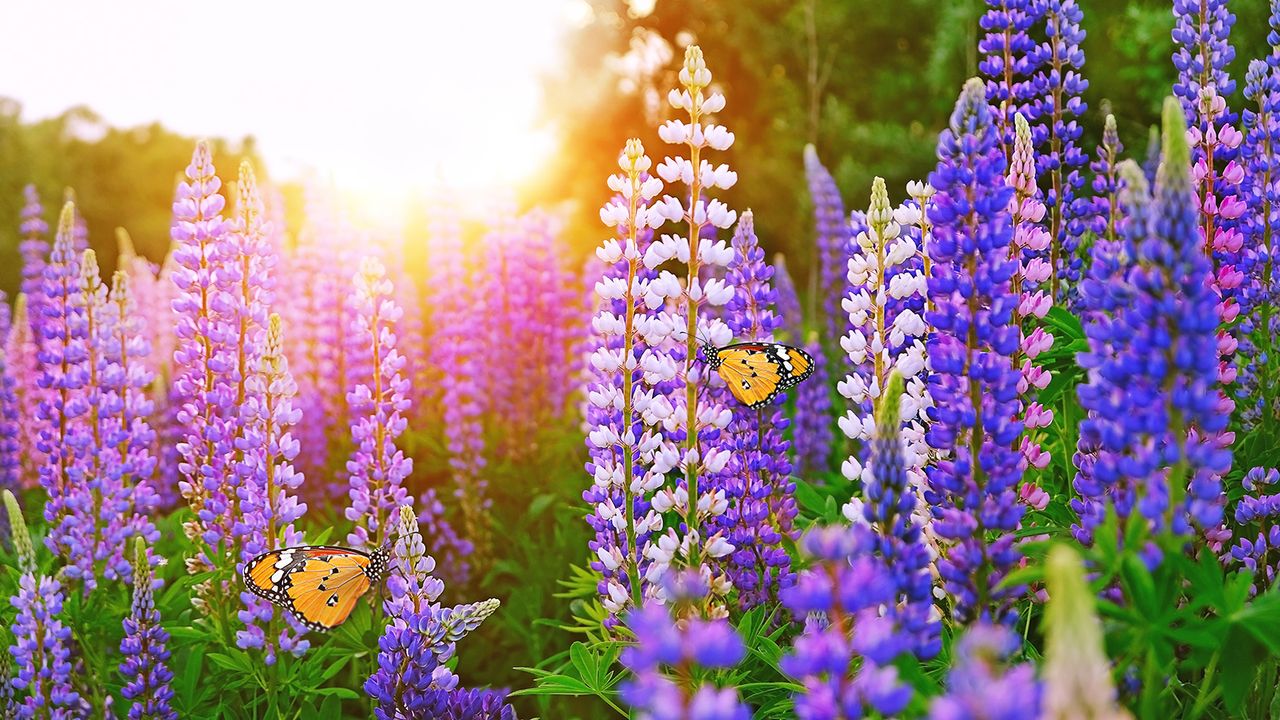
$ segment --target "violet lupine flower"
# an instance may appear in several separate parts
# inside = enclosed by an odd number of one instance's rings
[[[21,491],[24,452],[21,440],[21,425],[30,423],[29,419],[22,416],[17,391],[19,381],[9,369],[9,356],[0,352],[0,488]],[[0,304],[7,304],[7,299],[0,291]]]
[[[241,560],[246,560],[258,553],[246,553],[244,547],[255,533],[239,519],[250,515],[241,508],[246,496],[257,492],[243,490],[254,470],[245,454],[258,446],[257,438],[250,439],[250,425],[257,419],[250,414],[263,406],[265,386],[253,380],[261,369],[268,321],[268,309],[273,297],[272,269],[275,263],[267,244],[269,229],[264,226],[264,212],[252,166],[246,161],[241,162],[236,189],[236,204],[232,230],[221,248],[221,265],[215,280],[225,300],[224,320],[230,326],[233,363],[226,371],[227,381],[231,387],[233,412],[229,414],[224,432],[229,435],[234,449],[224,487],[232,520],[228,523],[230,534],[241,547]]]
[[[1046,564],[1046,587],[1049,597],[1045,610],[1046,650],[1043,668],[1043,704],[1041,717],[1051,720],[1086,718],[1101,720],[1128,720],[1131,716],[1117,705],[1117,692],[1111,676],[1111,665],[1105,652],[1102,627],[1095,606],[1095,596],[1086,579],[1084,564],[1076,551],[1068,545],[1060,544],[1051,548]]]
[[[925,369],[923,336],[927,330],[918,300],[925,295],[927,278],[917,269],[915,259],[920,250],[910,235],[904,235],[894,216],[884,179],[877,177],[873,182],[865,230],[856,235],[853,253],[848,261],[848,278],[851,288],[842,305],[848,315],[851,331],[840,341],[852,370],[838,385],[839,393],[850,401],[849,410],[837,421],[845,436],[859,442],[864,452],[875,430],[874,409],[892,371],[896,368],[904,377],[917,380]],[[850,482],[867,482],[868,476],[863,464],[866,456],[851,455],[842,465],[842,472]],[[912,458],[923,458],[924,452],[912,452]]]
[[[301,419],[301,413],[294,405],[297,389],[284,354],[280,316],[273,313],[268,320],[264,350],[258,360],[258,369],[246,379],[246,405],[240,409],[244,429],[236,442],[241,458],[237,471],[242,474],[243,482],[239,489],[239,506],[243,515],[236,528],[244,537],[239,561],[246,562],[261,553],[281,547],[303,544],[303,534],[294,525],[306,511],[307,504],[298,502],[297,495],[304,478],[292,465],[300,446],[290,431]],[[237,633],[237,645],[243,649],[262,648],[267,665],[275,663],[277,649],[300,657],[308,648],[310,643],[300,637],[306,632],[288,615],[290,627],[282,628],[277,636],[267,636],[278,613],[274,605],[246,590],[240,594],[245,607],[237,614],[246,627]]]
[[[126,717],[130,720],[175,720],[179,716],[170,703],[174,694],[169,684],[174,676],[167,663],[171,655],[166,646],[170,635],[160,624],[160,615],[154,604],[153,595],[155,584],[144,540],[139,536],[135,541],[133,594],[130,615],[123,620],[124,636],[120,644],[120,652],[125,658],[118,668],[126,682],[121,691],[122,696],[132,703]]]
[[[1174,0],[1173,9],[1176,22],[1172,35],[1177,48],[1172,60],[1180,75],[1172,90],[1181,102],[1188,125],[1187,137],[1194,166],[1192,174],[1199,203],[1203,251],[1210,259],[1214,289],[1219,297],[1219,331],[1215,342],[1220,358],[1218,373],[1221,386],[1232,385],[1237,375],[1233,360],[1239,337],[1234,323],[1241,310],[1241,290],[1252,250],[1244,247],[1240,222],[1247,205],[1238,195],[1245,170],[1235,161],[1243,136],[1234,126],[1235,116],[1226,105],[1226,98],[1235,92],[1235,83],[1225,70],[1236,54],[1228,39],[1235,17],[1228,9],[1226,0]],[[1230,447],[1234,435],[1226,432],[1212,440],[1222,449]],[[1234,410],[1233,400],[1224,393],[1220,401],[1228,415]]]
[[[947,677],[947,693],[931,702],[929,720],[1018,720],[1040,716],[1043,690],[1035,675],[1035,667],[1030,663],[1011,664],[1021,645],[1020,638],[1007,627],[979,624],[966,631],[956,644],[954,661]]]
[[[379,703],[374,714],[379,718],[442,718],[451,693],[457,688],[458,679],[444,663],[454,655],[457,642],[473,631],[499,607],[496,599],[444,609],[435,601],[443,590],[443,584],[429,574],[434,570],[434,561],[426,552],[412,506],[400,505],[391,559],[398,572],[388,579],[391,597],[384,606],[392,619],[379,641],[378,667],[364,684],[364,690]]]
[[[1044,0],[1043,12],[1047,38],[1036,50],[1041,70],[1035,81],[1040,99],[1039,120],[1047,126],[1047,148],[1037,141],[1042,151],[1036,158],[1038,175],[1047,177],[1048,191],[1044,200],[1048,210],[1050,241],[1049,264],[1054,273],[1050,279],[1050,298],[1056,302],[1066,296],[1067,290],[1079,280],[1083,262],[1077,254],[1078,242],[1086,230],[1080,216],[1086,211],[1077,195],[1085,182],[1080,170],[1088,163],[1087,157],[1078,144],[1082,129],[1077,121],[1088,108],[1082,97],[1089,83],[1080,73],[1086,59],[1081,45],[1086,35],[1080,24],[1083,14],[1076,0]]]
[[[663,443],[657,428],[672,409],[666,398],[643,383],[642,360],[656,352],[647,342],[669,332],[670,321],[647,303],[657,274],[642,262],[652,237],[652,225],[665,223],[665,217],[650,210],[650,204],[664,186],[661,179],[647,174],[652,164],[639,140],[629,140],[618,160],[622,172],[611,175],[607,183],[618,195],[600,210],[601,220],[614,229],[616,237],[605,241],[595,254],[606,270],[595,286],[600,308],[591,323],[598,340],[590,355],[591,376],[587,388],[587,441],[590,458],[586,468],[594,480],[582,498],[593,506],[587,519],[596,534],[588,547],[595,556],[590,567],[602,575],[599,588],[603,603],[613,619],[644,596],[645,545],[653,533],[662,531],[663,519],[651,506],[651,493],[664,483],[667,465],[655,464],[655,452]]]
[[[412,471],[413,461],[396,446],[395,441],[406,428],[408,382],[401,374],[405,361],[396,348],[395,325],[402,313],[391,297],[392,288],[380,261],[365,256],[355,277],[358,314],[353,334],[364,339],[363,352],[374,375],[355,385],[348,394],[348,402],[356,419],[351,429],[356,448],[347,464],[350,481],[350,504],[344,516],[356,525],[347,538],[348,543],[357,547],[378,547],[389,537],[388,524],[396,507],[412,503],[401,483]]]
[[[12,688],[22,694],[18,717],[60,719],[78,717],[83,710],[80,696],[72,687],[72,667],[70,653],[71,632],[57,617],[62,612],[63,595],[58,579],[41,575],[37,568],[30,535],[16,499],[10,491],[4,489],[3,497],[9,518],[10,529],[19,561],[18,593],[9,600],[17,612],[12,631],[15,643],[7,649],[16,664],[17,675],[8,681]]]
[[[794,423],[792,433],[797,472],[804,475],[829,471],[835,437],[833,415],[833,405],[830,392],[830,378],[826,364],[826,357],[815,333],[811,333],[803,347],[814,359],[815,367],[811,378],[797,386]]]
[[[45,267],[51,248],[45,237],[49,229],[48,223],[43,219],[43,210],[38,193],[34,185],[27,185],[24,189],[24,204],[20,216],[20,233],[22,238],[19,242],[18,249],[23,261],[22,270],[21,292],[28,298],[30,318],[33,330],[40,336],[38,326],[44,319],[43,307],[45,274]]]
[[[733,415],[709,391],[720,378],[697,359],[700,344],[726,345],[733,335],[725,323],[705,309],[723,306],[735,296],[733,286],[718,278],[703,280],[703,271],[729,265],[735,251],[724,243],[702,235],[706,229],[732,227],[737,214],[722,202],[708,197],[709,190],[732,188],[738,177],[727,165],[712,166],[703,153],[710,150],[726,151],[735,138],[724,126],[708,122],[708,116],[724,109],[725,97],[718,92],[704,93],[712,80],[698,45],[688,46],[679,78],[684,90],[673,89],[667,97],[672,106],[689,114],[689,123],[672,119],[659,128],[659,136],[670,145],[683,146],[689,156],[677,153],[656,166],[656,174],[670,185],[678,181],[689,187],[687,204],[667,194],[649,210],[669,221],[688,224],[687,235],[666,234],[649,245],[643,261],[653,269],[675,258],[684,266],[684,282],[667,269],[648,288],[678,309],[668,317],[676,322],[662,333],[683,347],[683,375],[667,398],[672,408],[670,428],[681,446],[675,463],[683,472],[683,480],[675,487],[665,487],[654,496],[654,507],[660,512],[673,510],[684,520],[685,532],[681,537],[672,529],[644,549],[651,562],[648,574],[653,582],[678,558],[680,565],[698,569],[705,559],[723,557],[734,549],[721,535],[705,533],[708,518],[723,513],[726,507],[721,475],[730,457],[720,437]],[[723,596],[730,588],[726,579],[718,576],[712,584],[715,596]]]
[[[1161,148],[1162,140],[1159,125],[1152,125],[1149,129],[1146,157],[1142,164],[1142,169],[1149,186],[1154,185],[1157,171],[1161,160]]]
[[[806,145],[804,153],[805,172],[814,209],[819,276],[817,290],[821,305],[819,317],[814,318],[814,325],[824,329],[824,335],[832,344],[831,352],[835,353],[834,343],[848,332],[847,315],[841,308],[841,301],[848,295],[847,266],[854,235],[851,231],[839,190],[830,174],[820,161],[813,145]]]
[[[779,590],[791,585],[792,573],[784,542],[797,536],[793,521],[797,513],[788,442],[783,435],[789,423],[781,409],[757,411],[735,402],[727,432],[726,446],[732,453],[724,486],[729,506],[723,515],[713,518],[710,526],[719,529],[735,549],[721,561],[738,593],[739,606],[745,609],[776,599]],[[778,296],[772,285],[773,267],[769,265],[755,235],[751,211],[741,214],[733,238],[734,258],[728,267],[727,282],[735,288],[735,295],[726,306],[725,321],[737,340],[771,342],[782,320],[774,312]]]
[[[15,719],[19,717],[20,709],[19,701],[12,683],[14,671],[12,657],[7,653],[0,653],[0,717],[8,719]]]
[[[72,229],[75,208],[69,205],[63,207],[55,242],[49,262],[44,269],[43,313],[37,358],[41,373],[38,383],[41,390],[36,421],[40,429],[38,448],[47,459],[40,469],[40,481],[48,497],[44,512],[51,529],[44,541],[54,553],[63,553],[69,548],[63,522],[68,513],[73,480],[71,473],[78,459],[79,445],[71,441],[82,429],[88,406],[85,396],[88,377],[86,327],[81,318],[84,309],[76,302],[80,272],[79,259],[73,248]]]
[[[797,343],[803,339],[804,318],[798,293],[794,281],[789,272],[783,255],[779,253],[774,256],[772,265],[773,269],[774,286],[777,294],[777,312],[780,322],[777,332],[778,338],[786,342]]]
[[[1229,552],[1231,560],[1254,573],[1256,590],[1264,591],[1273,585],[1280,569],[1280,526],[1274,520],[1280,517],[1280,494],[1276,493],[1280,479],[1280,470],[1256,467],[1246,472],[1241,483],[1246,494],[1235,507],[1233,533],[1236,540]]]
[[[30,306],[26,293],[18,295],[15,303],[10,333],[6,337],[4,347],[5,366],[4,373],[6,382],[11,382],[17,416],[27,420],[17,424],[17,439],[20,462],[19,484],[24,490],[36,486],[40,470],[46,463],[43,452],[39,449],[41,425],[30,420],[37,418],[42,390],[37,382],[40,376],[37,357],[39,350],[30,317]]]
[[[1052,239],[1042,223],[1047,212],[1036,183],[1035,158],[1030,126],[1020,114],[1015,116],[1015,137],[1007,181],[1014,191],[1010,201],[1009,211],[1014,230],[1010,251],[1018,266],[1012,280],[1012,291],[1018,303],[1011,323],[1022,330],[1019,347],[1013,358],[1014,367],[1019,370],[1018,392],[1021,397],[1023,434],[1019,448],[1028,465],[1038,469],[1046,468],[1051,458],[1041,447],[1041,434],[1035,431],[1052,423],[1053,411],[1041,405],[1036,398],[1051,380],[1051,373],[1034,363],[1037,356],[1052,346],[1054,337],[1044,329],[1042,321],[1052,304],[1053,297],[1042,289],[1054,271],[1045,258]]]
[[[234,366],[234,329],[225,316],[231,303],[217,284],[217,275],[223,265],[232,225],[221,214],[225,204],[207,143],[197,144],[173,205],[174,220],[171,229],[175,267],[171,278],[179,291],[173,301],[177,345],[174,352],[174,375],[172,386],[177,422],[186,431],[178,444],[179,490],[196,516],[183,525],[187,538],[205,543],[212,549],[206,557],[190,558],[189,566],[196,571],[222,562],[229,506],[223,485],[234,450],[226,427],[228,418],[237,410],[233,405],[234,388],[228,384],[229,372]]]
[[[999,587],[1005,575],[1018,560],[1013,537],[1024,512],[1016,497],[1023,468],[1015,445],[1021,430],[1017,390],[1020,374],[1011,362],[1019,344],[1020,329],[1011,323],[1018,301],[1009,284],[1018,264],[1008,255],[1013,233],[1008,208],[1013,189],[1005,183],[1005,161],[996,143],[992,114],[979,79],[967,82],[938,146],[939,164],[929,180],[937,190],[929,216],[936,226],[929,248],[933,263],[928,290],[933,306],[927,317],[936,331],[929,336],[931,423],[925,436],[930,447],[950,455],[927,469],[930,488],[925,499],[933,509],[935,534],[951,542],[937,565],[945,588],[953,598],[953,614],[966,623],[982,618],[999,622],[1010,618],[1009,601],[1021,593],[1017,587]]]
[[[809,618],[789,653],[780,660],[779,667],[805,688],[794,697],[796,716],[808,720],[833,720],[846,717],[862,717],[869,711],[891,716],[902,712],[911,698],[911,688],[899,681],[897,671],[891,664],[894,657],[913,649],[913,640],[893,630],[892,621],[880,615],[878,607],[895,602],[895,586],[881,558],[875,556],[873,534],[864,525],[823,527],[809,531],[801,541],[801,551],[814,560],[814,565],[798,574],[795,585],[783,592],[783,604],[798,618]]]
[[[1200,528],[1216,528],[1222,517],[1221,475],[1230,470],[1231,454],[1213,441],[1226,427],[1229,414],[1216,391],[1217,359],[1201,350],[1211,344],[1218,326],[1217,297],[1210,283],[1211,271],[1200,240],[1182,108],[1171,98],[1164,107],[1164,156],[1150,213],[1144,212],[1144,199],[1135,166],[1122,162],[1122,177],[1127,185],[1121,208],[1137,261],[1115,281],[1097,284],[1090,290],[1107,294],[1089,304],[1111,309],[1110,314],[1097,312],[1086,326],[1090,349],[1077,357],[1090,378],[1077,389],[1082,406],[1090,412],[1081,425],[1082,443],[1088,438],[1098,450],[1088,486],[1076,485],[1082,500],[1115,504],[1119,516],[1126,517],[1134,505],[1155,530],[1185,535],[1193,524]]]
[[[1014,115],[1019,112],[1028,117],[1033,117],[1037,88],[1035,82],[1042,60],[1036,51],[1038,45],[1027,32],[1043,20],[1044,5],[1033,0],[986,0],[987,10],[978,23],[986,35],[979,41],[978,50],[983,56],[977,69],[986,79],[986,94],[989,105],[997,109],[996,120],[998,141],[1008,160],[1012,158],[1014,140]],[[1040,131],[1043,135],[1047,131],[1041,127]]]
[[[852,519],[855,524],[868,523],[873,529],[873,550],[883,561],[894,590],[886,614],[898,632],[910,642],[909,649],[922,659],[933,657],[941,648],[940,627],[933,602],[932,555],[917,517],[918,510],[918,488],[910,477],[906,435],[902,432],[904,411],[910,412],[910,406],[902,402],[904,396],[902,375],[896,369],[890,376],[876,413],[876,432],[870,444],[870,454],[861,517]]]
[[[1280,264],[1276,263],[1280,245],[1280,163],[1276,156],[1280,149],[1280,71],[1261,60],[1253,60],[1246,75],[1245,98],[1254,106],[1244,111],[1243,120],[1246,136],[1241,148],[1241,159],[1245,168],[1244,197],[1250,209],[1246,217],[1247,244],[1256,254],[1249,284],[1247,303],[1255,312],[1241,317],[1241,338],[1243,363],[1237,397],[1245,404],[1242,415],[1247,427],[1266,421],[1280,421],[1280,408],[1276,404],[1276,393],[1262,390],[1276,387],[1280,380],[1277,353],[1258,353],[1252,349],[1271,345],[1269,339],[1280,335],[1280,320],[1276,316],[1280,303]],[[1280,0],[1273,3],[1273,23],[1280,28]]]
[[[711,682],[696,683],[689,674],[694,668],[709,669],[730,668],[742,660],[747,650],[728,620],[697,618],[697,607],[704,605],[711,590],[705,578],[690,570],[677,576],[664,576],[664,596],[670,600],[671,608],[652,600],[629,612],[625,621],[636,643],[625,649],[621,657],[622,663],[633,675],[620,686],[620,697],[640,720],[745,720],[751,717],[750,708],[742,702],[735,687],[719,687]],[[689,612],[694,615],[677,623],[672,614],[682,618]]]

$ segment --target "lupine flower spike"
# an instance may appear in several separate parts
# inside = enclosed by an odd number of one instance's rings
[[[121,694],[131,705],[126,717],[130,720],[176,720],[178,715],[171,705],[174,694],[169,684],[174,675],[167,665],[171,654],[166,646],[170,635],[160,624],[160,615],[155,606],[153,596],[155,581],[151,569],[145,541],[140,537],[135,540],[133,592],[131,611],[123,623],[125,635],[120,644],[120,652],[125,658],[118,668],[125,679]]]

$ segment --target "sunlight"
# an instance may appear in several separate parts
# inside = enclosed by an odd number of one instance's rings
[[[197,136],[254,137],[265,156],[267,175],[285,180],[320,175],[369,202],[372,215],[389,217],[417,194],[442,184],[469,193],[511,188],[529,180],[551,150],[551,136],[536,127],[540,74],[555,66],[561,32],[571,21],[575,5],[568,0],[454,3],[378,3],[353,14],[347,6],[296,2],[260,3],[230,0],[211,13],[205,6],[159,0],[138,0],[126,14],[115,7],[84,1],[65,3],[21,3],[9,12],[10,27],[32,28],[32,32],[14,33],[0,48],[0,65],[25,69],[0,77],[0,95],[22,99],[27,120],[55,115],[78,103],[87,104],[113,125],[138,125],[159,121],[180,132]],[[62,49],[66,63],[27,63],[54,44]],[[192,63],[204,68],[193,81]],[[155,27],[174,28],[170,33],[155,33]]]

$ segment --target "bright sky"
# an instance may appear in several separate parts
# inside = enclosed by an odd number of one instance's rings
[[[184,134],[233,138],[254,134],[273,176],[295,179],[312,173],[389,210],[414,192],[442,183],[471,190],[510,186],[528,178],[551,150],[550,134],[536,127],[540,74],[556,68],[560,35],[582,11],[582,0],[443,0],[336,2],[329,0],[218,0],[212,3],[177,0],[35,0],[4,3],[0,11],[0,94],[21,101],[27,121],[54,115],[76,104],[86,104],[112,125],[130,126],[158,121]]]

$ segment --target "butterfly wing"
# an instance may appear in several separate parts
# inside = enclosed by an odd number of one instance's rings
[[[815,367],[813,357],[800,348],[779,344],[774,344],[769,347],[775,353],[781,367],[783,376],[781,384],[785,388],[793,387],[813,374]]]
[[[742,344],[719,349],[720,364],[718,371],[733,395],[745,405],[754,409],[766,405],[775,398],[781,387],[782,376],[779,371],[780,367],[767,350],[767,346],[759,344]]]
[[[367,554],[353,549],[330,546],[304,546],[273,551],[257,556],[246,565],[244,575],[246,584],[252,592],[292,612],[307,628],[315,630],[329,630],[345,621],[358,601],[381,576],[380,563]]]

